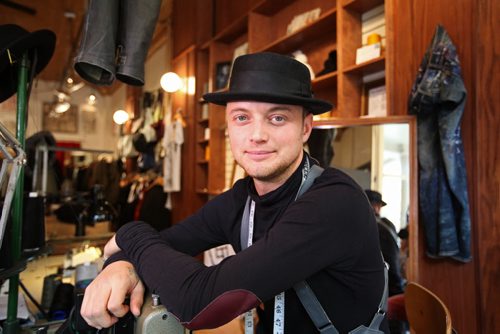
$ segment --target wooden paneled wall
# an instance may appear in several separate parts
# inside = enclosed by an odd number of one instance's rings
[[[216,11],[216,15],[214,17],[214,34],[216,34],[231,24],[234,20],[243,16],[253,7],[261,0],[240,0],[236,1],[232,0],[211,0],[214,1],[214,10]]]
[[[418,229],[419,235],[414,235],[411,241],[419,243],[413,247],[417,270],[415,280],[428,287],[444,300],[450,309],[454,328],[460,333],[500,333],[500,323],[497,318],[500,313],[500,305],[493,300],[500,295],[500,288],[498,284],[500,257],[500,249],[498,245],[500,221],[497,217],[500,213],[499,193],[500,189],[498,162],[500,145],[498,125],[500,119],[498,93],[493,91],[499,84],[498,55],[494,54],[498,47],[498,40],[495,36],[499,20],[498,2],[491,0],[459,0],[417,0],[413,1],[394,1],[392,16],[395,42],[394,87],[397,91],[394,102],[395,108],[406,109],[409,92],[422,58],[431,41],[437,24],[443,24],[457,48],[463,77],[468,94],[462,125],[462,135],[465,150],[472,221],[472,243],[473,261],[463,264],[450,260],[432,260],[425,256],[422,227]]]
[[[412,236],[413,247],[412,260],[416,262],[415,280],[430,288],[445,301],[450,309],[454,328],[460,333],[500,333],[500,305],[498,301],[500,294],[499,278],[500,274],[500,218],[500,130],[499,72],[498,53],[500,49],[498,34],[499,28],[499,2],[495,0],[417,0],[409,1],[391,0],[390,10],[391,30],[387,31],[388,37],[393,36],[395,60],[388,68],[394,79],[393,87],[396,91],[392,105],[404,114],[406,110],[408,95],[421,60],[431,40],[438,22],[445,27],[457,47],[464,79],[468,94],[462,129],[467,167],[469,195],[472,214],[472,237],[473,261],[463,264],[449,260],[430,260],[424,254],[424,245],[422,233]],[[174,56],[192,44],[202,45],[209,37],[243,15],[257,1],[207,0],[175,1],[173,18]],[[182,194],[183,203],[195,199],[197,194]],[[184,150],[194,150],[187,136]],[[210,16],[213,8],[217,8],[213,20]],[[192,126],[193,119],[188,119],[188,127]],[[189,18],[199,18],[197,22]],[[187,172],[184,177],[192,177]],[[185,207],[183,215],[188,213]],[[192,155],[187,151],[187,158]]]
[[[182,191],[173,193],[172,198],[172,222],[176,223],[193,213],[204,204],[204,199],[197,195],[195,191],[195,186],[193,162],[195,159],[195,146],[196,140],[194,128],[195,110],[195,101],[192,95],[186,94],[183,89],[171,95],[172,101],[172,115],[176,115],[174,114],[179,111],[186,123],[184,130],[184,142],[182,148],[181,187]],[[182,78],[195,77],[196,51],[195,45],[193,45],[174,57],[172,66],[172,70]]]
[[[477,298],[476,303],[480,309],[479,325],[479,333],[500,333],[500,217],[500,96],[499,92],[500,82],[500,39],[498,35],[500,28],[500,2],[496,0],[477,0],[475,10],[477,18],[473,26],[477,28],[472,37],[474,41],[472,47],[476,56],[472,68],[475,85],[474,98],[471,111],[474,115],[471,126],[474,130],[473,139],[473,148],[475,155],[470,164],[474,164],[474,190],[473,194],[474,215],[473,219],[475,238],[475,261],[474,265],[477,277],[475,290]]]

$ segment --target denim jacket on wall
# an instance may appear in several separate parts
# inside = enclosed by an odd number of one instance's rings
[[[471,261],[470,241],[471,224],[467,190],[466,169],[460,123],[464,110],[467,93],[461,75],[461,71],[456,49],[444,28],[439,25],[421,64],[409,98],[409,113],[417,115],[418,133],[419,192],[420,220],[424,225],[427,255],[431,257],[450,257],[462,262]]]

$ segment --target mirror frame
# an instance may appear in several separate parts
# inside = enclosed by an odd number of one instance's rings
[[[313,128],[333,128],[372,125],[397,124],[408,124],[409,128],[409,183],[410,187],[409,192],[410,201],[409,214],[409,253],[413,255],[407,259],[406,270],[407,280],[418,280],[418,259],[419,254],[418,214],[418,171],[417,148],[417,124],[416,117],[411,115],[397,115],[399,116],[377,117],[343,118],[314,119],[313,124]]]

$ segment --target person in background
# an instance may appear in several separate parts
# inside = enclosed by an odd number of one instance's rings
[[[328,167],[315,179],[310,188],[297,198],[300,189],[317,163],[303,148],[312,131],[313,115],[331,110],[331,103],[313,97],[309,71],[306,66],[290,57],[267,52],[238,56],[233,66],[228,90],[205,94],[205,101],[224,106],[231,149],[238,164],[244,168],[248,176],[237,181],[231,189],[215,197],[193,215],[168,229],[159,232],[146,223],[132,222],[121,227],[104,249],[104,255],[108,258],[102,271],[87,288],[80,312],[89,325],[98,328],[110,327],[130,310],[135,316],[139,315],[145,289],[160,295],[161,302],[188,329],[215,328],[256,307],[259,317],[259,333],[309,334],[319,332],[293,289],[294,284],[306,280],[333,324],[340,333],[346,333],[362,325],[369,326],[373,319],[376,329],[371,333],[389,333],[384,313],[377,312],[384,303],[384,266],[377,235],[377,226],[374,213],[362,189],[349,176],[334,168]],[[195,258],[202,251],[224,244],[231,244],[236,254],[209,268]],[[128,295],[131,306],[123,304]]]
[[[382,253],[385,261],[389,266],[389,296],[402,293],[404,292],[404,282],[401,276],[400,263],[399,236],[395,226],[389,219],[382,217],[380,213],[383,206],[387,205],[387,203],[383,201],[381,193],[373,190],[364,190],[373,208],[376,217],[379,235],[379,240]]]
[[[399,229],[401,230],[397,233],[400,239],[400,270],[401,276],[405,282],[407,280],[406,271],[406,265],[409,255],[409,226],[404,226],[406,227]]]
[[[380,246],[385,261],[389,267],[389,290],[388,313],[388,321],[391,334],[396,334],[405,333],[408,328],[408,324],[404,309],[404,292],[405,280],[402,275],[401,266],[401,255],[399,245],[399,237],[395,226],[389,219],[381,216],[381,208],[388,204],[383,201],[381,193],[373,190],[364,190],[373,208],[377,222]]]

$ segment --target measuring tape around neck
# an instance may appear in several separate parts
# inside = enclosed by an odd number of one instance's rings
[[[273,330],[273,334],[284,334],[284,327],[285,321],[284,322],[285,309],[285,292],[282,292],[274,297],[274,311]],[[247,200],[245,211],[248,211],[248,237],[246,241],[246,248],[251,246],[253,241],[255,209],[255,202],[252,200]],[[253,309],[245,313],[245,334],[254,334]],[[300,187],[295,198],[296,199],[300,193],[303,185],[308,175],[310,168],[309,158],[308,160],[307,156],[302,171],[302,178]]]

